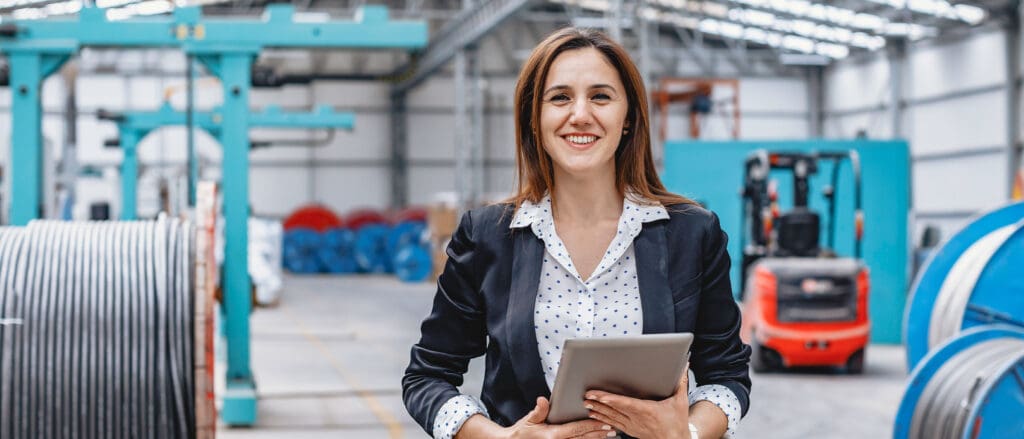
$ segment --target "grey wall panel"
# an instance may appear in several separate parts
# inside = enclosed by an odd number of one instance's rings
[[[453,80],[448,75],[435,75],[426,80],[420,85],[411,91],[407,99],[407,106],[411,112],[418,108],[455,108],[455,88]]]
[[[433,202],[435,198],[435,194],[439,192],[450,192],[455,190],[455,178],[454,167],[446,166],[438,166],[436,167],[411,167],[409,171],[409,198],[410,204],[427,204]]]
[[[127,108],[138,111],[147,110],[156,110],[164,101],[164,79],[155,77],[132,77],[126,79],[128,89],[127,104]]]
[[[847,139],[856,137],[860,131],[865,132],[868,138],[877,139],[888,139],[892,137],[892,121],[889,111],[872,111],[826,118],[824,122],[825,137],[835,139]]]
[[[79,163],[104,164],[119,164],[122,157],[122,151],[117,148],[104,148],[103,144],[106,139],[118,138],[118,131],[115,125],[109,122],[97,120],[94,116],[83,115],[78,118],[77,126],[78,142],[77,150]]]
[[[263,216],[282,217],[287,215],[301,205],[308,204],[311,198],[310,187],[310,170],[303,168],[270,168],[254,167],[250,172],[250,200],[253,214]]]
[[[64,78],[59,73],[52,75],[43,81],[42,87],[41,100],[44,110],[50,110],[63,111],[65,107],[65,102],[67,90]],[[11,103],[10,99],[0,100],[8,107]],[[4,87],[8,89],[11,87]]]
[[[454,117],[450,115],[438,114],[428,114],[411,112],[408,127],[409,151],[408,158],[413,159],[453,159],[455,155],[455,138]]]
[[[904,129],[910,141],[911,150],[915,154],[943,152],[982,147],[989,147],[1006,143],[1006,108],[1005,95],[1001,89],[995,92],[965,97],[957,99],[913,106],[906,110],[906,123]]]
[[[740,138],[745,140],[780,139],[803,139],[807,138],[809,131],[809,125],[807,119],[795,118],[742,118]]]
[[[496,114],[490,114],[485,117],[485,126],[486,140],[485,142],[487,158],[493,160],[515,160],[515,127],[513,119],[511,115],[504,112]]]
[[[77,102],[80,109],[94,109],[101,108],[113,111],[123,111],[128,109],[127,104],[128,100],[127,95],[128,91],[125,80],[122,76],[92,74],[79,76],[76,83]]]
[[[889,73],[890,69],[887,60],[882,56],[878,56],[867,62],[841,62],[825,70],[825,105],[826,111],[839,111],[876,106],[880,103],[888,102],[890,90]]]
[[[316,81],[311,84],[314,103],[322,103],[336,106],[340,110],[356,107],[368,107],[388,109],[390,105],[389,97],[390,87],[388,83],[381,81]],[[358,117],[356,123],[360,123]]]
[[[169,162],[174,163],[184,163],[187,158],[187,133],[185,128],[180,126],[173,126],[160,129],[151,133],[140,142],[138,152],[140,162],[144,164],[163,163]],[[196,130],[194,138],[197,153],[201,158],[217,160],[222,156],[220,144],[203,130]]]
[[[986,210],[1005,203],[1006,195],[1007,168],[1004,154],[965,157],[956,159],[914,163],[913,168],[913,182],[914,186],[913,203],[915,210],[925,212],[940,212],[974,210]]]
[[[808,93],[806,81],[796,78],[740,78],[740,106],[742,111],[769,112],[779,111],[794,112],[807,112]]]
[[[318,159],[335,160],[354,159],[367,160],[385,159],[391,157],[391,118],[387,113],[381,113],[357,112],[354,129],[350,131],[346,130],[337,130],[330,144],[323,147],[315,148],[314,153]],[[319,138],[323,133],[314,134]]]
[[[512,195],[515,190],[516,168],[511,166],[491,166],[486,169],[486,184],[485,191],[489,200],[493,201],[497,201]]]
[[[311,95],[308,87],[300,85],[287,85],[277,88],[253,88],[250,94],[250,106],[256,109],[269,105],[277,105],[286,108],[303,108],[312,105],[311,99],[315,99],[315,95]]]
[[[366,207],[381,209],[388,207],[390,192],[390,177],[386,168],[334,168],[325,167],[314,170],[315,191],[314,200],[326,204],[342,215],[353,209]]]
[[[1002,31],[989,32],[973,35],[965,40],[950,44],[935,45],[912,49],[909,54],[906,75],[906,98],[918,98],[932,96],[1004,82],[1006,77],[1005,48],[1005,37]]]

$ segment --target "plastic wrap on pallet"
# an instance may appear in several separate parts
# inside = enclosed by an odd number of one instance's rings
[[[259,218],[249,218],[248,271],[256,292],[256,302],[261,305],[273,305],[279,301],[283,283],[282,266],[282,250],[283,230],[281,221]]]

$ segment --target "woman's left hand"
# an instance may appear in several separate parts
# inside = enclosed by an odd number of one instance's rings
[[[591,418],[605,423],[622,432],[638,439],[655,438],[676,438],[689,439],[688,364],[683,373],[675,393],[667,399],[656,401],[638,399],[596,390],[586,391],[584,403]]]

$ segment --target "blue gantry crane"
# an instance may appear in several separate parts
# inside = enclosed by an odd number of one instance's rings
[[[9,219],[13,225],[25,225],[40,214],[42,180],[41,83],[83,47],[134,48],[158,47],[179,48],[196,59],[221,80],[224,99],[219,111],[222,116],[218,138],[223,148],[222,177],[225,241],[223,275],[225,329],[227,345],[226,391],[222,398],[221,419],[229,425],[252,425],[256,419],[256,391],[250,364],[250,282],[247,269],[249,162],[249,127],[255,122],[248,109],[252,64],[257,54],[265,48],[306,48],[423,49],[427,43],[427,24],[422,21],[392,21],[385,6],[363,6],[352,20],[304,22],[294,20],[294,9],[289,5],[270,5],[261,19],[205,18],[198,7],[175,8],[173,15],[113,21],[107,19],[105,8],[83,7],[77,17],[14,21],[0,24],[0,51],[8,57],[12,95],[11,208]]]
[[[121,219],[126,220],[136,219],[138,160],[137,149],[139,144],[148,134],[162,127],[186,125],[188,116],[185,112],[176,110],[166,101],[157,111],[134,111],[119,113],[102,112],[101,118],[111,120],[117,124],[119,132],[118,143],[123,152],[123,157],[120,169],[122,197]],[[322,128],[351,130],[354,126],[355,115],[350,112],[336,112],[329,106],[317,106],[312,112],[296,112],[283,110],[278,106],[273,105],[248,115],[248,123],[250,127],[289,129],[309,129]],[[220,138],[223,121],[225,116],[222,109],[218,108],[211,111],[194,112],[192,122],[194,126],[202,129],[215,138]],[[189,178],[194,178],[194,174],[189,172]],[[196,187],[193,181],[188,187]]]

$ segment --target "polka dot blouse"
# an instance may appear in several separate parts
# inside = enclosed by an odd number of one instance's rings
[[[545,252],[533,319],[543,371],[549,388],[553,388],[564,341],[570,338],[581,338],[640,335],[643,329],[643,317],[636,273],[633,239],[641,232],[643,223],[669,218],[667,211],[661,205],[640,205],[626,198],[616,234],[603,257],[589,279],[583,279],[578,273],[565,247],[555,231],[550,198],[546,196],[539,204],[524,203],[517,211],[511,223],[510,228],[530,227],[533,233],[545,243]],[[460,395],[447,401],[435,419],[433,432],[435,438],[451,438],[469,417],[477,413],[486,414],[483,405],[467,395]],[[729,419],[727,437],[733,436],[740,417],[740,401],[727,387],[720,385],[697,386],[689,394],[690,403],[706,400],[719,406]]]

